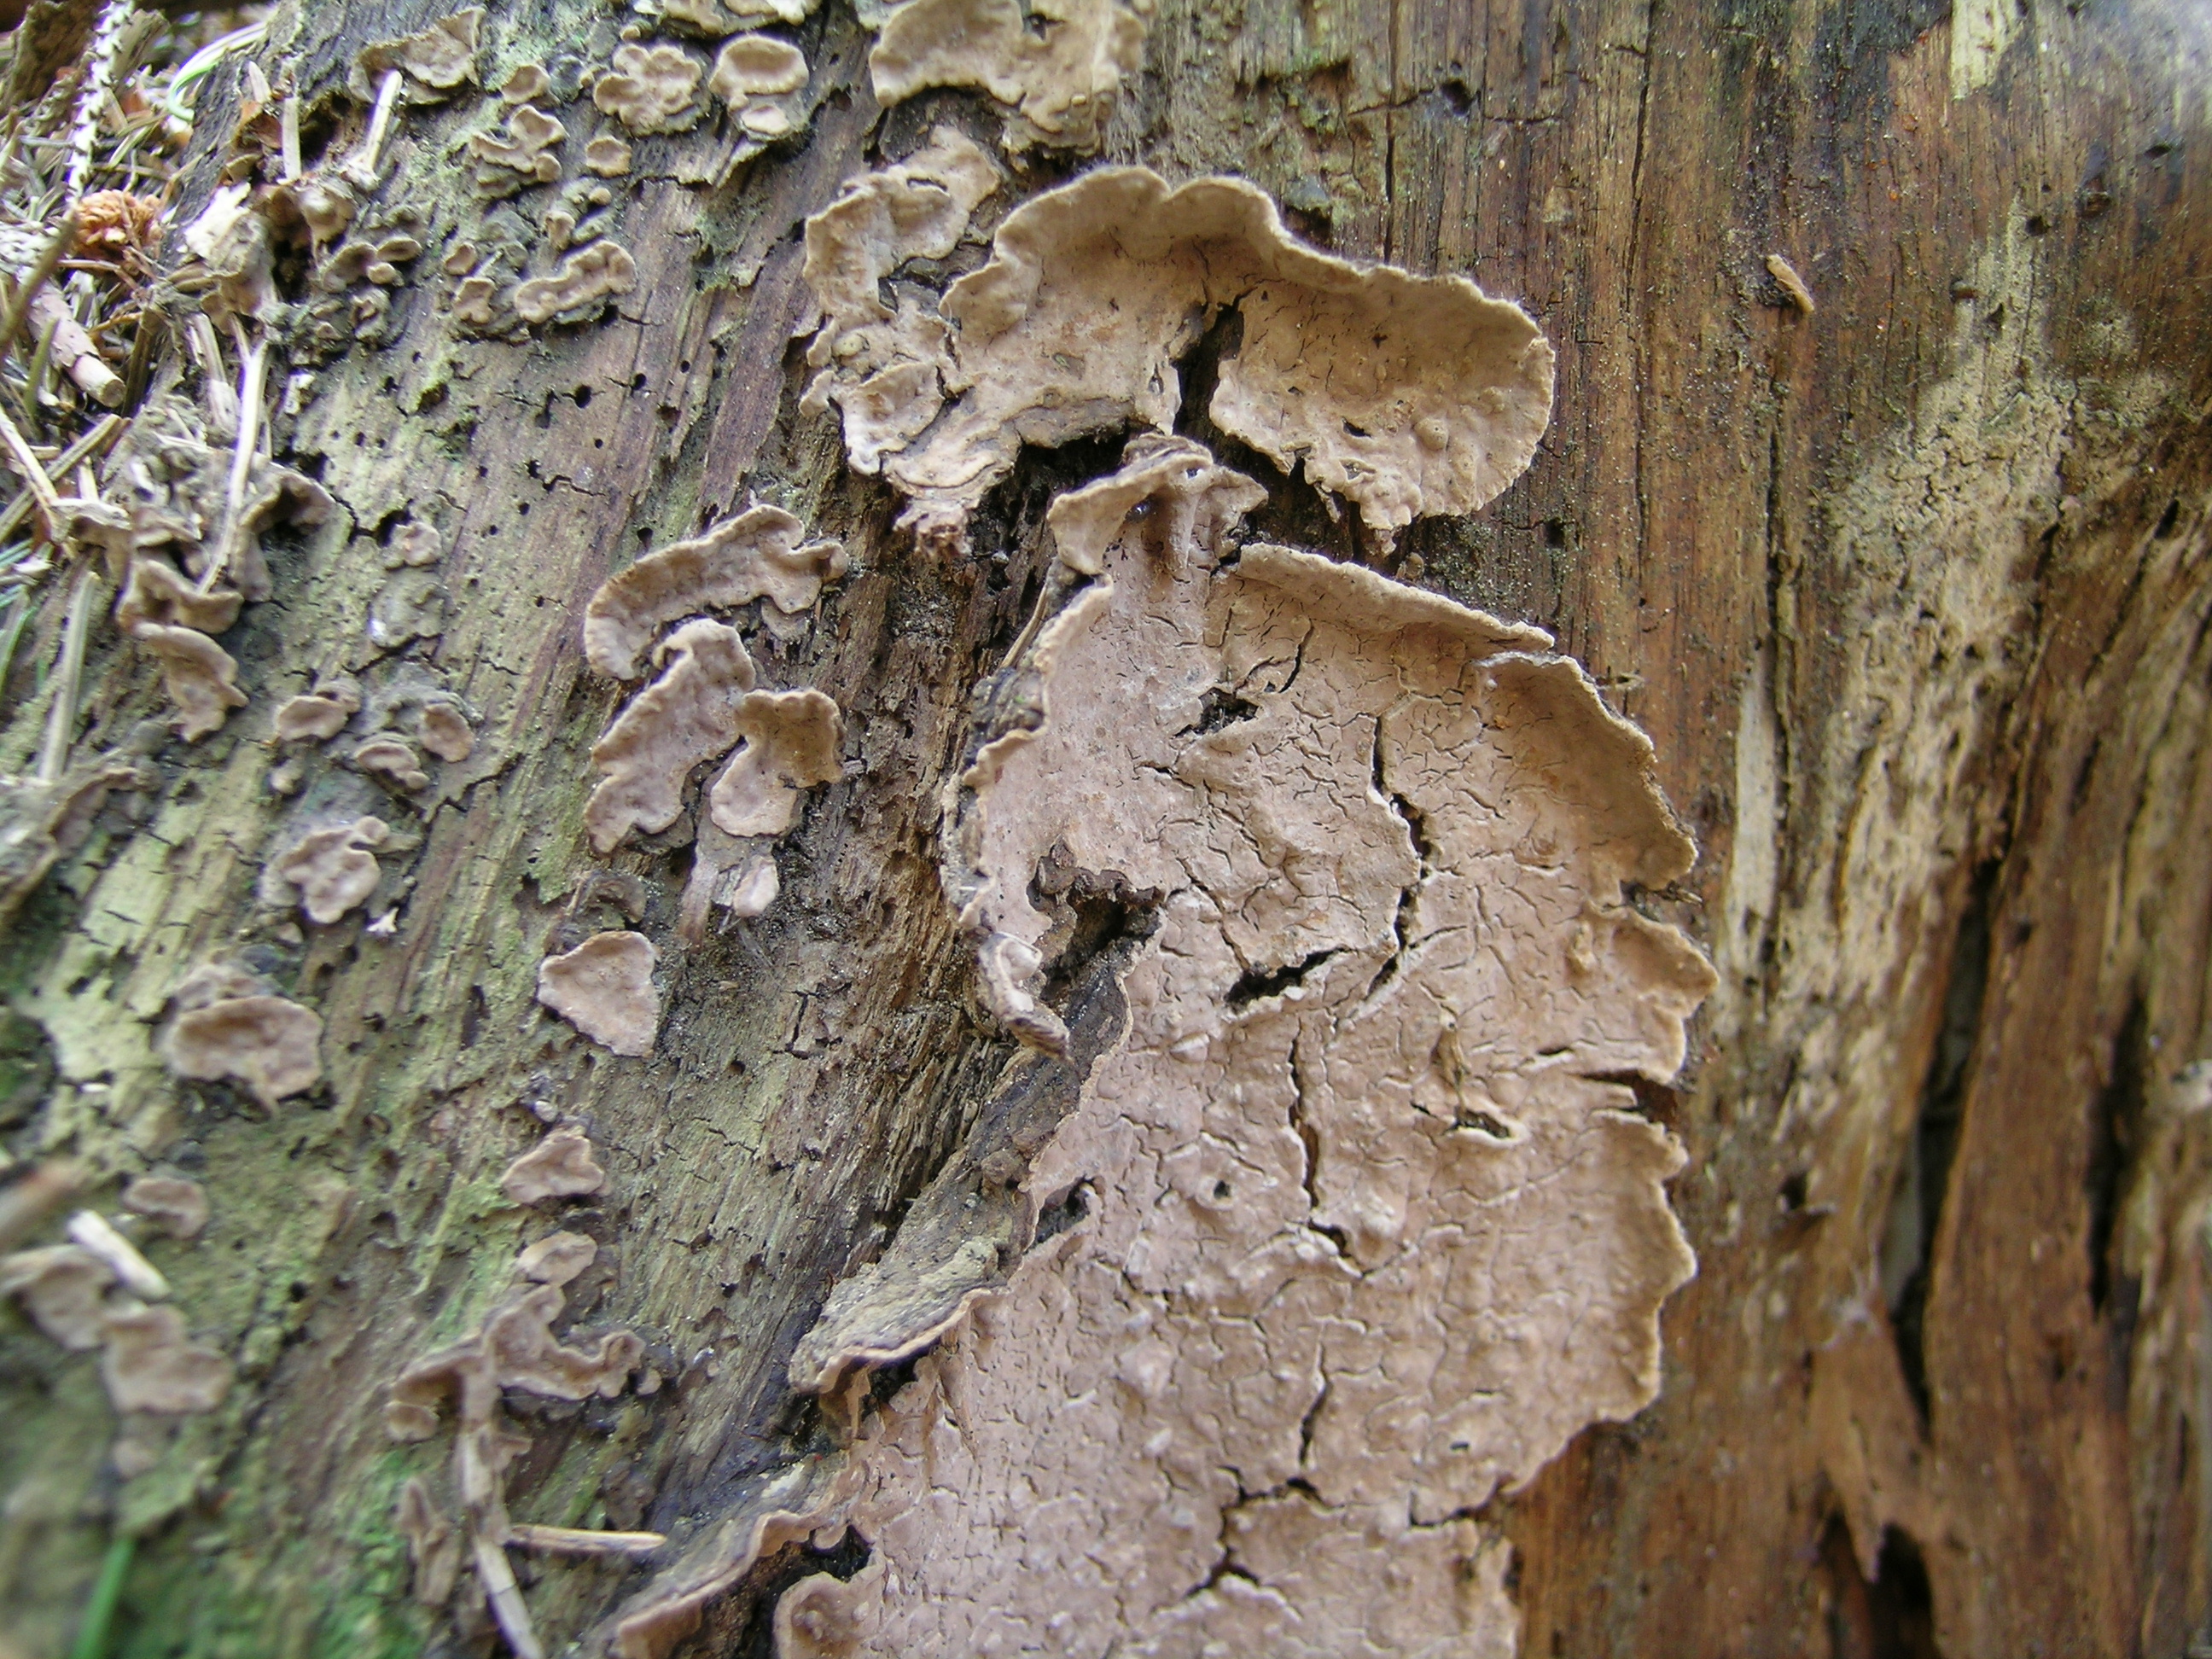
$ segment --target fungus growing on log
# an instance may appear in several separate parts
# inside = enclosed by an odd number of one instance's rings
[[[391,69],[404,71],[405,89],[413,102],[439,102],[476,78],[475,59],[483,13],[482,8],[471,8],[439,20],[416,33],[372,45],[358,52],[351,90],[365,102],[373,97],[376,82]]]
[[[878,103],[889,106],[931,87],[974,87],[1012,107],[1005,143],[1014,151],[1038,145],[1085,154],[1100,148],[1122,80],[1141,68],[1150,0],[909,0],[887,17],[869,62]]]
[[[722,46],[708,82],[709,88],[729,106],[738,125],[752,141],[764,142],[785,137],[798,128],[801,112],[796,95],[804,90],[809,75],[805,55],[789,43],[766,35],[745,34],[729,40]]]
[[[635,289],[636,264],[629,251],[611,240],[601,239],[567,256],[551,275],[522,281],[513,289],[512,301],[516,313],[526,323],[580,322],[596,314],[609,301]]]
[[[389,826],[372,815],[350,823],[312,830],[270,866],[276,877],[299,890],[301,910],[315,923],[331,925],[373,896],[382,875],[373,849],[388,840]]]
[[[641,672],[641,660],[664,625],[710,609],[732,609],[764,597],[786,614],[797,614],[817,603],[823,586],[841,577],[848,567],[842,544],[828,539],[801,544],[804,525],[783,509],[763,503],[714,525],[697,538],[669,544],[642,557],[602,584],[587,605],[582,632],[586,656],[595,671],[618,679],[634,679]],[[668,641],[670,650],[690,630],[687,629]],[[743,671],[746,687],[752,684],[750,661]]]
[[[50,1338],[71,1352],[85,1352],[99,1346],[104,1336],[105,1291],[116,1282],[111,1268],[95,1255],[74,1243],[20,1251],[0,1259],[0,1295],[16,1295],[31,1320]]]
[[[226,1395],[234,1373],[229,1360],[217,1350],[188,1341],[183,1318],[173,1307],[131,1304],[108,1311],[104,1320],[103,1379],[113,1406],[120,1413],[143,1412],[170,1415],[211,1412]]]
[[[190,628],[142,622],[131,630],[131,636],[151,653],[162,665],[165,691],[178,710],[173,726],[186,742],[197,743],[222,728],[231,709],[244,707],[249,700],[236,684],[238,665],[229,653],[205,635]]]
[[[805,276],[824,310],[824,322],[809,347],[808,362],[817,371],[802,401],[803,412],[821,413],[834,403],[842,414],[849,462],[858,471],[877,472],[885,451],[902,447],[929,424],[943,405],[951,366],[948,327],[927,291],[908,283],[898,288],[896,309],[882,298],[883,284],[911,259],[945,259],[965,235],[974,208],[998,187],[1000,172],[979,147],[954,128],[941,127],[906,161],[848,180],[838,199],[807,221]]]
[[[1205,178],[1176,188],[1140,167],[1101,169],[1024,202],[998,228],[991,262],[951,284],[939,308],[952,325],[945,384],[960,393],[908,440],[878,410],[847,410],[847,442],[857,466],[880,453],[883,472],[911,501],[901,522],[933,538],[959,541],[969,514],[1026,443],[1048,447],[1124,425],[1171,429],[1182,399],[1176,363],[1216,314],[1233,307],[1243,320],[1240,349],[1223,361],[1208,412],[1217,426],[1358,507],[1368,526],[1394,532],[1420,514],[1471,512],[1491,500],[1526,466],[1549,415],[1553,352],[1525,313],[1458,276],[1420,277],[1387,266],[1363,267],[1310,250],[1289,237],[1269,197],[1243,180]]]
[[[273,733],[280,743],[324,741],[338,735],[362,706],[362,691],[357,683],[343,678],[319,683],[313,691],[293,696],[276,710]]]
[[[1232,538],[1261,492],[1188,440],[1139,436],[1120,471],[1052,504],[1055,565],[991,708],[963,787],[945,878],[997,1013],[1039,1050],[1076,1052],[1068,1020],[1044,1004],[1045,969],[1070,933],[1066,872],[1108,872],[1156,919],[1115,977],[1120,1014],[1085,1040],[1077,1102],[1018,1174],[1019,1224],[1006,1240],[912,1224],[838,1291],[793,1358],[795,1386],[828,1391],[851,1369],[920,1354],[911,1382],[870,1414],[840,1498],[808,1518],[857,1528],[871,1559],[853,1578],[804,1580],[779,1624],[839,1655],[978,1650],[986,1638],[1046,1650],[1070,1620],[1102,1650],[1310,1653],[1503,1651],[1515,1631],[1502,1534],[1476,1512],[1499,1487],[1526,1480],[1587,1423],[1633,1414],[1658,1386],[1657,1308],[1694,1266],[1662,1189],[1682,1155],[1620,1079],[1672,1077],[1712,972],[1686,938],[1629,907],[1626,885],[1662,886],[1687,870],[1693,851],[1655,785],[1650,748],[1545,635],[1315,554]],[[700,1582],[696,1564],[617,1625],[643,1633]],[[1085,1182],[1089,1214],[1024,1255],[1042,1215]],[[964,1319],[990,1293],[988,1342]]]
[[[715,824],[727,835],[742,837],[782,835],[796,823],[800,791],[841,777],[842,723],[836,702],[821,691],[810,688],[781,692],[754,692],[741,701],[736,726],[744,741],[709,791],[709,808]]]
[[[701,66],[680,48],[665,44],[648,46],[629,44],[616,48],[608,70],[599,76],[592,86],[592,101],[602,112],[616,117],[633,136],[682,131],[695,125],[699,118],[696,94],[702,75]]]
[[[572,951],[544,958],[538,971],[537,998],[543,1005],[618,1055],[638,1057],[652,1053],[659,1020],[659,1000],[650,976],[658,956],[647,937],[632,931],[597,933]]]
[[[386,736],[369,739],[355,749],[350,760],[356,769],[404,796],[426,788],[430,781],[411,746],[400,738]]]
[[[515,1159],[501,1176],[499,1184],[507,1197],[518,1205],[535,1205],[554,1198],[585,1195],[600,1191],[605,1183],[605,1171],[596,1162],[589,1139],[580,1128],[568,1127],[552,1131],[532,1150]]]
[[[599,135],[588,141],[585,152],[585,164],[587,171],[601,177],[611,178],[625,175],[631,170],[633,157],[632,146],[622,138],[611,135]]]
[[[483,132],[470,137],[466,152],[479,164],[474,175],[477,190],[490,199],[501,199],[532,185],[557,182],[562,175],[561,160],[552,149],[567,138],[567,128],[557,119],[526,103],[513,109],[507,118],[505,137]]]
[[[516,1273],[534,1282],[559,1286],[566,1285],[595,1261],[599,1246],[589,1237],[576,1232],[558,1231],[530,1245],[519,1254],[514,1263]]]
[[[147,1218],[171,1236],[182,1241],[194,1238],[204,1230],[209,1217],[209,1204],[204,1189],[197,1182],[179,1177],[146,1176],[136,1178],[124,1189],[120,1201],[125,1210]]]
[[[233,1078],[245,1084],[265,1106],[313,1088],[321,1077],[319,1047],[323,1022],[312,1011],[286,999],[264,993],[252,977],[214,963],[189,975],[173,1000],[177,1010],[158,1047],[165,1063],[179,1076],[208,1082]]]
[[[532,61],[517,65],[501,83],[498,91],[502,102],[512,104],[529,103],[545,96],[551,89],[550,77],[542,64]]]
[[[738,29],[766,23],[797,24],[805,21],[816,10],[820,0],[661,0],[658,14],[666,24],[711,39],[719,39]]]
[[[752,662],[735,629],[702,618],[686,624],[668,639],[660,655],[669,665],[653,683],[638,694],[592,747],[592,762],[605,775],[587,802],[583,817],[594,849],[603,855],[613,850],[634,828],[654,833],[672,824],[683,811],[683,789],[694,768],[726,752],[737,739],[738,714],[756,681]]]
[[[145,623],[195,629],[208,635],[222,633],[235,623],[244,597],[235,590],[223,589],[203,592],[165,560],[138,556],[131,561],[129,580],[117,604],[114,617],[118,628],[129,634]]]
[[[465,714],[450,702],[429,702],[423,705],[418,716],[418,738],[425,750],[452,764],[465,761],[473,750],[475,735]]]

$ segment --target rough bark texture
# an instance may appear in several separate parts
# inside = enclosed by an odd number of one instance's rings
[[[2184,1],[1501,5],[1160,3],[1101,155],[1255,180],[1317,246],[1475,281],[1528,308],[1559,350],[1554,416],[1529,473],[1475,519],[1417,521],[1393,551],[1284,491],[1257,526],[1550,629],[1656,744],[1657,775],[1703,849],[1695,871],[1644,905],[1700,939],[1721,973],[1677,1086],[1634,1085],[1688,1154],[1671,1194],[1700,1269],[1664,1309],[1662,1395],[1631,1424],[1593,1430],[1480,1518],[1510,1535],[1524,1654],[2178,1655],[2211,1612],[2204,1326],[2212,833],[2212,400],[2201,272],[2212,267],[2212,35]],[[796,228],[849,177],[950,120],[992,144],[999,119],[980,94],[939,90],[879,114],[867,85],[868,31],[835,0],[802,26],[809,131],[714,180],[726,137],[638,137],[615,230],[636,280],[601,319],[485,338],[457,324],[437,260],[485,219],[455,147],[501,118],[489,92],[403,109],[370,218],[404,204],[427,250],[375,340],[295,362],[275,448],[337,498],[332,523],[269,538],[274,594],[223,635],[252,702],[205,743],[158,750],[159,788],[121,794],[16,917],[5,962],[15,1156],[66,1151],[120,1178],[160,1165],[204,1182],[213,1215],[196,1241],[148,1244],[192,1334],[238,1364],[220,1408],[140,1433],[151,1466],[121,1480],[97,1363],[0,1314],[0,1592],[27,1654],[61,1652],[112,1534],[139,1536],[114,1645],[130,1655],[481,1651],[489,1615],[416,1603],[394,1504],[434,1457],[386,1438],[385,1400],[410,1363],[472,1330],[549,1215],[512,1204],[498,1178],[557,1118],[587,1127],[608,1180],[557,1218],[599,1245],[568,1311],[646,1337],[659,1391],[570,1403],[511,1396],[531,1439],[506,1485],[518,1521],[701,1534],[836,1455],[836,1416],[793,1394],[787,1368],[836,1282],[881,1255],[925,1188],[1012,1112],[1063,1113],[1070,1085],[995,1033],[939,884],[940,790],[971,743],[970,693],[1015,643],[1044,573],[1046,501],[1114,465],[1096,444],[1027,454],[981,511],[976,558],[915,548],[888,487],[850,474],[834,417],[799,412],[811,299]],[[820,688],[843,711],[845,769],[777,849],[782,893],[764,918],[672,950],[691,820],[600,862],[587,851],[590,749],[621,701],[579,649],[584,606],[608,573],[758,496],[847,544],[854,567],[803,623],[751,640],[763,685]],[[188,969],[233,956],[321,1016],[321,1088],[268,1105],[229,1083],[179,1083],[155,1050],[162,1008]],[[266,788],[277,706],[337,673],[467,704],[475,740],[410,799],[324,756],[290,798]],[[540,959],[632,926],[662,945],[655,1054],[616,1060],[539,1007]],[[309,7],[274,28],[310,96],[309,161],[354,141],[366,109],[340,93],[359,51],[441,15],[422,6]],[[486,18],[481,79],[542,63],[558,96],[613,53],[626,13],[564,1]],[[368,904],[315,927],[264,873],[312,828],[374,816],[391,825]],[[764,1652],[780,1589],[861,1559],[770,1534],[763,1562],[708,1606],[687,1653]],[[159,705],[156,668],[106,626],[94,632],[81,757],[113,747]],[[626,1562],[545,1560],[525,1594],[550,1644],[582,1636],[645,1580]],[[63,593],[19,652],[7,769],[36,750]],[[443,562],[392,569],[410,522],[437,528]],[[204,140],[225,133],[226,71],[201,96]],[[561,106],[580,155],[589,99]]]

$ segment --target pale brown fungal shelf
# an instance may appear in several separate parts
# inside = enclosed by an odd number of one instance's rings
[[[1243,320],[1242,348],[1224,362],[1208,412],[1217,425],[1325,490],[1356,503],[1368,526],[1393,533],[1420,514],[1471,512],[1489,501],[1526,467],[1550,414],[1553,352],[1526,314],[1459,276],[1421,277],[1386,266],[1362,267],[1304,247],[1285,232],[1271,198],[1243,180],[1204,178],[1176,188],[1141,167],[1101,169],[1028,200],[999,227],[990,263],[951,284],[938,309],[952,327],[939,377],[949,399],[939,409],[935,386],[919,372],[845,416],[856,465],[880,457],[883,474],[911,501],[902,521],[927,538],[959,541],[969,514],[1026,443],[1047,447],[1121,426],[1170,429],[1182,401],[1176,361],[1222,308],[1236,307]],[[852,276],[841,270],[823,294],[826,306]]]
[[[886,18],[869,62],[876,100],[886,107],[934,87],[976,87],[1011,108],[1005,143],[1010,150],[1042,146],[1084,153],[1099,149],[1122,81],[1141,68],[1151,0],[908,0]]]
[[[389,826],[374,816],[311,830],[270,867],[276,878],[297,890],[302,911],[317,924],[331,925],[373,896],[382,876],[374,850],[389,838]]]
[[[548,957],[540,964],[537,1000],[587,1036],[621,1056],[644,1056],[653,1052],[660,1016],[659,996],[650,978],[658,954],[647,937],[631,931],[597,933],[569,951]]]
[[[535,1205],[558,1197],[585,1195],[599,1191],[605,1185],[605,1170],[596,1163],[589,1139],[580,1128],[571,1127],[554,1130],[529,1152],[516,1158],[501,1176],[499,1185],[509,1199],[519,1205]]]
[[[219,964],[208,964],[189,975],[174,996],[175,1012],[158,1046],[164,1061],[179,1076],[207,1081],[234,1079],[245,1084],[265,1106],[313,1088],[320,1079],[319,1041],[323,1022],[311,1009],[266,992],[252,976]]]
[[[664,44],[647,46],[628,43],[614,51],[608,70],[599,76],[592,87],[592,101],[601,112],[617,118],[635,136],[685,131],[697,123],[701,112],[696,94],[703,72],[700,65],[679,47]]]

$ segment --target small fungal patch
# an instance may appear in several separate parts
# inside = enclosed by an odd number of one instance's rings
[[[165,559],[137,556],[131,560],[129,580],[117,604],[114,617],[118,628],[129,634],[143,623],[187,628],[210,635],[222,633],[235,623],[244,597],[234,590],[225,588],[203,592]]]
[[[501,1175],[498,1182],[503,1193],[517,1205],[532,1206],[559,1198],[590,1195],[604,1188],[605,1172],[595,1160],[591,1143],[582,1129],[568,1127],[552,1131],[533,1149],[516,1158]]]
[[[173,1000],[177,1009],[158,1046],[163,1060],[176,1075],[201,1081],[234,1079],[246,1085],[265,1106],[312,1089],[321,1079],[319,1047],[323,1022],[312,1011],[286,999],[264,992],[252,977],[216,964],[190,975]]]
[[[109,1310],[103,1319],[102,1377],[112,1401],[118,1413],[141,1412],[167,1415],[205,1413],[215,1409],[227,1393],[234,1374],[230,1361],[217,1350],[189,1341],[182,1316],[173,1307],[129,1304]]]
[[[0,1294],[17,1297],[26,1313],[46,1335],[71,1352],[87,1352],[100,1346],[104,1336],[105,1293],[116,1279],[106,1264],[79,1245],[65,1244],[21,1251],[0,1258]]]
[[[1012,108],[1005,143],[1014,151],[1039,145],[1085,154],[1099,149],[1122,82],[1141,68],[1150,3],[1106,0],[910,0],[889,15],[869,62],[878,103],[888,106],[933,87],[974,87]]]
[[[793,25],[805,21],[817,8],[820,0],[660,0],[656,14],[665,24],[708,39],[719,39],[736,30],[772,22]]]
[[[781,692],[755,692],[742,700],[736,723],[743,742],[708,793],[709,809],[715,825],[727,835],[740,837],[781,836],[797,821],[800,791],[837,781],[841,775],[842,722],[836,702],[820,690],[809,688]]]
[[[595,1241],[581,1234],[564,1231],[553,1234],[526,1248],[516,1258],[515,1271],[521,1277],[532,1282],[565,1286],[595,1261],[599,1249]]]
[[[803,52],[788,42],[762,34],[744,34],[729,40],[720,49],[708,83],[710,90],[730,107],[735,120],[751,143],[740,145],[740,155],[799,130],[805,111],[798,98],[804,91],[810,73]]]
[[[374,816],[311,831],[271,866],[272,872],[280,881],[297,890],[301,909],[313,922],[327,926],[372,897],[382,876],[374,849],[389,839],[389,826]]]
[[[699,537],[659,548],[602,583],[587,605],[582,634],[586,659],[597,672],[618,679],[635,679],[641,671],[641,659],[660,629],[671,622],[710,610],[730,610],[764,598],[782,612],[793,616],[816,605],[823,585],[843,575],[848,566],[842,545],[833,540],[805,541],[802,521],[781,508],[762,503],[713,526]],[[752,684],[750,662],[742,672],[747,688]]]
[[[466,152],[477,164],[473,179],[477,191],[489,199],[500,199],[533,185],[558,182],[562,172],[561,159],[554,149],[567,138],[567,129],[560,120],[526,103],[514,108],[507,117],[504,134],[478,133],[467,139]]]
[[[500,95],[503,102],[513,104],[530,103],[546,96],[551,89],[550,78],[543,64],[533,61],[517,65],[500,86]]]
[[[514,289],[511,300],[516,314],[528,324],[538,325],[551,322],[574,323],[590,319],[614,299],[635,289],[636,268],[633,255],[617,243],[603,238],[568,255],[551,275],[525,280]]]
[[[365,102],[374,98],[375,86],[386,72],[397,68],[405,75],[404,88],[413,102],[439,102],[476,80],[475,60],[483,14],[482,8],[471,8],[439,20],[416,33],[372,45],[359,52],[351,90]]]
[[[418,716],[419,740],[425,750],[451,764],[467,761],[474,747],[474,732],[464,714],[451,702],[433,702],[424,704]]]
[[[204,1188],[198,1182],[181,1177],[146,1176],[136,1178],[124,1189],[120,1201],[125,1210],[148,1218],[174,1238],[188,1241],[198,1236],[209,1219],[210,1207]]]
[[[644,934],[626,931],[597,933],[571,951],[545,958],[539,968],[537,996],[541,1004],[617,1054],[636,1058],[653,1053],[660,1016],[659,997],[650,978],[658,954]]]
[[[665,44],[648,46],[629,43],[615,50],[608,70],[598,77],[592,88],[592,101],[602,112],[617,118],[633,136],[687,131],[700,118],[696,94],[702,75],[701,66],[679,47]]]
[[[604,178],[621,177],[629,173],[633,164],[633,147],[626,141],[615,136],[604,134],[592,137],[585,147],[585,165],[587,171]]]
[[[400,738],[387,736],[374,738],[356,747],[350,759],[356,769],[405,796],[426,788],[430,781],[412,747]]]
[[[198,743],[222,728],[232,709],[246,707],[248,698],[237,684],[238,663],[208,635],[189,628],[142,622],[131,630],[131,636],[161,664],[166,693],[177,709],[173,727],[186,742]]]
[[[341,678],[319,683],[313,691],[293,696],[276,710],[273,733],[279,743],[321,742],[337,736],[362,706],[361,687],[351,679]]]

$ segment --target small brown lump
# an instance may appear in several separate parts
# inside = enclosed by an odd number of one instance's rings
[[[431,702],[423,705],[419,716],[419,739],[426,751],[452,764],[467,760],[474,747],[474,732],[460,710],[450,702]]]
[[[805,788],[837,781],[841,775],[842,722],[836,705],[825,693],[811,688],[780,692],[754,692],[744,700],[738,722],[745,740],[708,792],[714,823],[726,834],[738,836],[775,836],[787,832],[797,820],[799,793]]]
[[[533,1149],[516,1158],[501,1176],[499,1183],[505,1194],[517,1205],[532,1206],[556,1198],[586,1195],[602,1190],[606,1173],[595,1161],[592,1146],[583,1129],[569,1127],[552,1131]]]
[[[595,313],[606,301],[635,289],[636,262],[626,248],[603,238],[568,255],[551,275],[526,280],[516,285],[511,298],[517,314],[528,324],[542,324],[552,320],[580,321]]]
[[[162,665],[166,691],[179,712],[172,725],[186,742],[197,743],[220,729],[232,709],[244,707],[249,700],[235,682],[239,665],[228,652],[205,635],[190,628],[142,622],[131,630],[131,636],[158,659]]]
[[[356,749],[350,759],[356,769],[404,794],[415,793],[428,787],[429,781],[411,746],[401,739],[387,736],[371,738]]]
[[[28,1316],[47,1336],[73,1352],[85,1352],[98,1346],[103,1339],[104,1294],[116,1280],[109,1267],[77,1244],[64,1244],[17,1252],[0,1259],[0,1294],[18,1296]]]
[[[660,1012],[659,995],[650,978],[658,954],[644,934],[627,931],[597,933],[572,951],[545,958],[539,969],[537,996],[542,1004],[617,1054],[635,1057],[649,1054],[654,1047]]]
[[[294,696],[278,708],[275,719],[275,737],[282,743],[323,741],[338,735],[362,704],[361,689],[356,682],[343,678],[319,684],[313,691]]]
[[[534,1282],[565,1286],[594,1262],[599,1250],[595,1242],[585,1235],[562,1231],[531,1244],[518,1255],[514,1266],[518,1274]]]
[[[479,163],[474,179],[478,191],[492,199],[510,196],[528,186],[556,182],[562,176],[561,161],[552,148],[567,138],[567,128],[557,119],[526,103],[516,106],[507,117],[506,137],[481,132],[470,137],[467,153]]]

